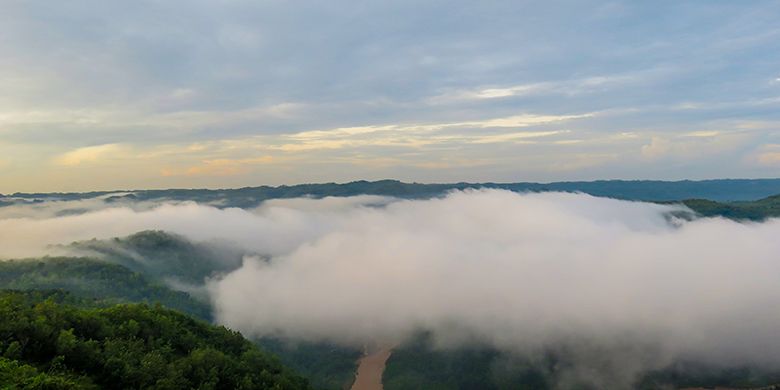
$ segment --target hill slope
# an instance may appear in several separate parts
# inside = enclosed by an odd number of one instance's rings
[[[768,218],[776,217],[780,217],[780,195],[776,195],[755,201],[730,202],[726,203],[703,199],[689,199],[681,202],[702,216],[709,217],[718,216],[738,220],[762,221]]]
[[[161,283],[155,281],[140,273],[134,272],[122,266],[95,259],[62,257],[46,257],[38,259],[0,261],[0,289],[27,290],[48,290],[55,289],[67,291],[93,305],[102,306],[120,303],[138,302],[159,303],[167,307],[185,312],[205,320],[211,320],[211,310],[208,304],[194,299],[187,293],[173,290]]]
[[[183,314],[160,307],[151,307],[141,304],[120,305],[99,309],[81,309],[49,299],[42,301],[33,295],[7,291],[0,294],[0,377],[5,385],[15,385],[22,388],[147,388],[170,389],[192,388],[215,389],[309,389],[307,381],[293,373],[271,356],[261,351],[238,333],[195,320]]]

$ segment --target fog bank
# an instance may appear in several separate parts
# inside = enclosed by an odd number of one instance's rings
[[[334,225],[349,217],[351,210],[382,205],[394,199],[376,196],[356,196],[345,198],[310,199],[306,198],[267,201],[257,208],[249,210],[234,208],[221,209],[193,202],[169,202],[157,203],[145,202],[114,204],[97,199],[49,202],[0,207],[0,259],[6,258],[38,256],[55,252],[50,246],[95,238],[102,239],[125,236],[143,230],[162,230],[183,235],[193,240],[202,241],[216,239],[232,242],[247,251],[271,256],[287,253],[304,242],[310,241],[332,229]]]
[[[596,384],[612,387],[631,383],[637,373],[687,359],[716,364],[751,364],[780,368],[780,312],[774,309],[780,301],[780,220],[749,225],[719,218],[684,220],[674,216],[688,212],[683,207],[624,201],[567,193],[521,194],[497,190],[470,190],[428,200],[403,200],[372,196],[341,198],[271,200],[252,210],[224,209],[191,203],[132,206],[95,206],[78,215],[59,216],[39,211],[27,217],[22,209],[6,209],[0,217],[0,258],[31,256],[50,252],[46,245],[87,239],[120,236],[148,229],[166,230],[197,240],[223,239],[262,257],[245,257],[242,267],[207,284],[218,320],[250,336],[279,336],[298,340],[325,341],[354,346],[399,344],[421,331],[427,331],[440,348],[478,344],[526,355],[549,350],[565,351]]]
[[[349,345],[401,343],[419,330],[430,331],[441,348],[477,343],[526,354],[558,348],[581,360],[583,370],[610,372],[613,382],[628,384],[639,371],[661,367],[681,358],[716,364],[755,364],[780,368],[780,313],[773,309],[780,300],[780,222],[773,220],[760,224],[744,224],[722,219],[679,220],[669,215],[682,211],[678,207],[620,201],[573,194],[521,194],[499,191],[455,192],[443,199],[394,202],[383,208],[361,209],[322,236],[270,261],[247,259],[243,267],[210,285],[219,320],[252,336],[272,335],[311,340],[328,340]]]

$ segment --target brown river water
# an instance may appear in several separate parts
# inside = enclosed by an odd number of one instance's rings
[[[350,390],[383,390],[382,377],[386,363],[392,352],[391,348],[383,348],[367,354],[359,360],[355,381]]]

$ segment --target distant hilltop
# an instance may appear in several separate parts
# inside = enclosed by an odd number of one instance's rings
[[[33,201],[60,200],[73,200],[103,197],[109,202],[115,201],[176,200],[189,200],[219,204],[225,207],[251,207],[269,199],[304,197],[349,196],[368,194],[406,198],[425,198],[439,196],[451,190],[459,190],[471,188],[492,188],[523,192],[540,192],[547,191],[580,192],[598,196],[629,200],[660,201],[670,201],[690,199],[705,199],[715,201],[748,201],[760,199],[780,193],[780,179],[718,179],[710,180],[659,181],[655,180],[608,180],[541,183],[526,182],[508,183],[459,183],[437,184],[407,183],[396,180],[356,181],[345,183],[330,183],[248,187],[232,189],[182,189],[105,191],[78,193],[16,193],[9,195],[0,195],[0,205],[13,203],[17,200]]]

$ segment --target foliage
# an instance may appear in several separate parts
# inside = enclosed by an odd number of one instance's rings
[[[451,350],[438,350],[431,348],[429,340],[423,335],[394,350],[388,361],[383,377],[384,388],[388,390],[425,389],[544,389],[552,387],[546,375],[535,366],[527,362],[490,348],[465,347]]]
[[[771,217],[780,217],[780,195],[777,195],[755,201],[749,201],[724,203],[703,199],[691,199],[682,201],[682,203],[702,216],[709,217],[719,216],[736,220],[740,220],[761,221]]]
[[[32,366],[14,361],[4,357],[0,357],[0,384],[4,384],[4,388],[41,389],[53,390],[78,389],[95,389],[99,388],[88,378],[54,372],[50,373],[40,371]]]
[[[92,301],[92,305],[108,305],[124,302],[144,302],[153,303],[158,302],[167,307],[183,311],[199,318],[209,320],[211,316],[211,310],[208,304],[194,299],[186,293],[172,290],[161,283],[149,280],[145,275],[131,271],[122,266],[88,258],[45,257],[36,259],[0,261],[0,289],[35,290],[61,289],[72,293],[77,296],[87,298]]]
[[[4,358],[0,362],[0,373],[4,382],[23,388],[91,388],[95,385],[105,388],[148,388],[171,389],[190,388],[213,389],[302,389],[309,388],[307,381],[286,368],[275,358],[260,350],[240,335],[223,327],[212,326],[171,310],[139,304],[118,305],[107,308],[83,309],[60,303],[53,299],[41,301],[16,292],[2,292],[0,296],[0,351]]]
[[[394,350],[387,363],[383,378],[385,390],[428,389],[553,389],[557,388],[586,389],[600,388],[583,381],[570,375],[582,369],[580,361],[572,360],[569,352],[564,349],[556,351],[539,351],[532,358],[512,354],[487,347],[462,347],[455,349],[439,349],[433,348],[427,335],[423,334]],[[754,367],[733,367],[715,366],[685,362],[677,362],[669,366],[643,375],[632,387],[641,390],[681,388],[712,388],[724,386],[738,388],[755,388],[780,383],[780,373]],[[595,350],[589,363],[598,365],[600,351]]]
[[[358,359],[362,356],[362,350],[351,348],[341,347],[326,343],[297,342],[293,343],[271,338],[265,338],[257,341],[264,349],[276,354],[284,364],[294,369],[310,380],[314,387],[320,389],[340,389],[349,388],[355,379],[355,374]]]
[[[689,362],[679,362],[669,367],[646,374],[637,384],[637,388],[643,390],[657,389],[672,383],[677,388],[730,388],[753,389],[762,388],[767,390],[774,387],[765,387],[780,383],[780,372],[773,372],[752,367],[715,367]]]
[[[45,298],[53,302],[88,308],[111,306],[118,303],[130,303],[134,302],[159,303],[166,307],[182,311],[204,320],[211,321],[211,309],[208,304],[194,299],[184,292],[174,291],[153,279],[149,275],[131,271],[121,265],[108,263],[104,261],[87,258],[46,257],[42,258],[0,262],[0,288],[22,290],[15,294],[26,296],[27,300],[39,301]],[[295,369],[310,379],[317,388],[328,389],[340,389],[352,382],[357,360],[361,354],[360,350],[348,349],[326,344],[300,343],[293,345],[273,339],[264,339],[258,344],[280,356],[282,363]]]
[[[110,240],[91,240],[72,243],[70,248],[98,255],[101,259],[122,265],[132,270],[157,278],[170,278],[188,283],[199,284],[203,283],[204,279],[215,274],[228,272],[240,267],[243,255],[237,250],[215,244],[209,245],[193,243],[181,236],[166,232],[153,230],[139,232],[124,238],[114,238]]]

